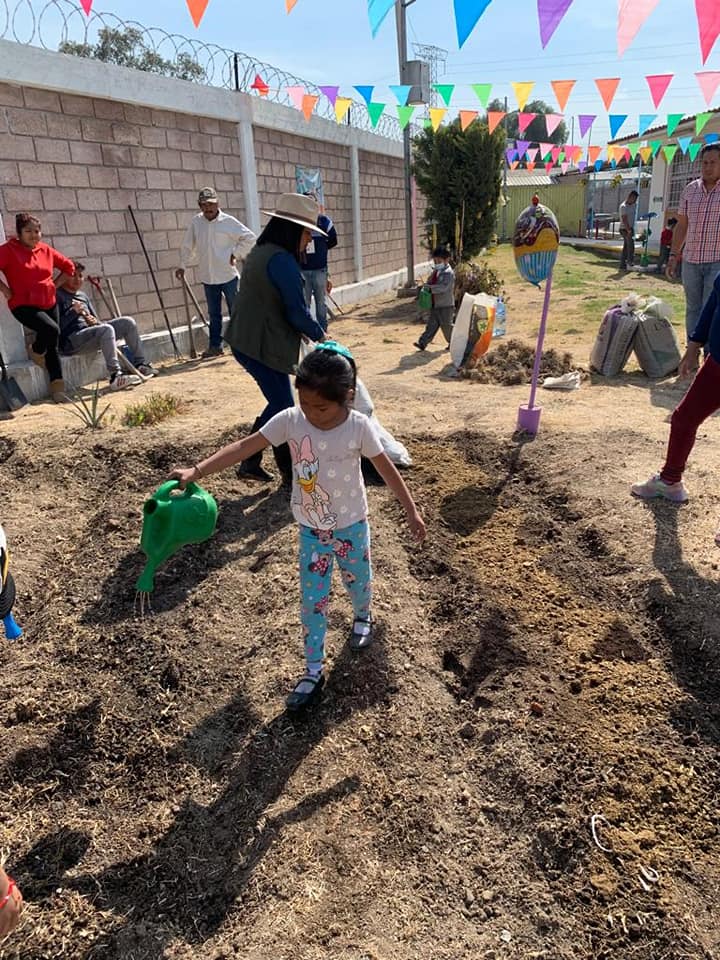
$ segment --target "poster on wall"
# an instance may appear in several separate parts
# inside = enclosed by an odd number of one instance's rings
[[[316,199],[320,207],[321,212],[324,212],[324,191],[321,171],[317,169],[306,168],[296,165],[296,192],[300,194],[309,195]]]

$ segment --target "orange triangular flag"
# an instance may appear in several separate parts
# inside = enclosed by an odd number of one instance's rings
[[[555,94],[561,113],[564,113],[569,97],[576,82],[575,80],[564,80],[562,81],[551,81],[551,85]]]
[[[511,170],[515,170],[518,166],[519,165],[519,161],[515,160],[510,164],[510,168]]]
[[[465,131],[478,116],[478,112],[470,110],[460,110],[459,115],[461,130]]]
[[[209,0],[187,0],[187,4],[196,29],[198,28],[208,6]]]
[[[526,169],[531,172],[534,171],[535,167],[535,162],[533,161],[528,161],[526,164]]]
[[[487,114],[488,130],[490,135],[502,121],[506,115],[506,112],[496,111],[489,111]]]
[[[604,79],[596,79],[594,81],[601,96],[606,109],[609,111],[621,78],[606,78]]]
[[[318,96],[314,95],[304,94],[302,102],[302,111],[307,121],[310,120],[316,105],[319,100]]]
[[[297,3],[297,0],[286,0],[286,12],[289,14]]]
[[[596,146],[588,146],[588,156],[591,163],[594,163],[599,157],[602,152],[602,147]]]

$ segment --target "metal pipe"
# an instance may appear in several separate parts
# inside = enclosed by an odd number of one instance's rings
[[[411,134],[408,123],[403,131],[404,188],[405,204],[406,235],[407,287],[415,286],[415,254],[413,238],[414,234],[414,214],[412,196],[412,180],[411,167],[412,163]],[[396,19],[400,84],[404,82],[407,71],[407,24],[406,9],[409,4],[406,0],[397,0],[396,7]]]
[[[182,359],[182,356],[178,348],[164,303],[157,281],[155,273],[146,248],[143,237],[138,226],[132,206],[128,204],[128,209],[130,213],[136,233],[140,242],[160,305],[173,348],[176,359]]]

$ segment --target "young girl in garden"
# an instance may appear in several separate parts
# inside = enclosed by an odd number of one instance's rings
[[[267,446],[289,443],[293,464],[292,510],[299,527],[299,547],[301,606],[306,671],[287,699],[288,710],[297,711],[311,704],[322,691],[328,604],[334,559],[338,564],[353,606],[354,618],[350,642],[352,650],[367,649],[374,637],[371,613],[372,585],[367,499],[361,471],[361,456],[369,459],[405,509],[410,529],[419,543],[425,538],[425,525],[403,480],[384,452],[370,420],[351,409],[357,372],[353,358],[345,348],[332,341],[324,341],[300,363],[295,381],[300,406],[283,410],[247,438],[228,445],[192,468],[174,470],[171,475],[182,487],[235,464],[263,450]]]

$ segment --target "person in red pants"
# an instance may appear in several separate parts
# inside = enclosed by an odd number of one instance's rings
[[[688,493],[681,480],[700,425],[720,408],[720,273],[714,280],[712,291],[689,338],[687,349],[681,361],[679,371],[680,377],[689,377],[697,368],[701,351],[705,348],[706,356],[685,396],[672,415],[670,435],[664,467],[646,482],[634,484],[631,488],[632,495],[642,499],[664,498],[678,504],[688,501]],[[720,547],[720,529],[715,536],[715,543]]]

